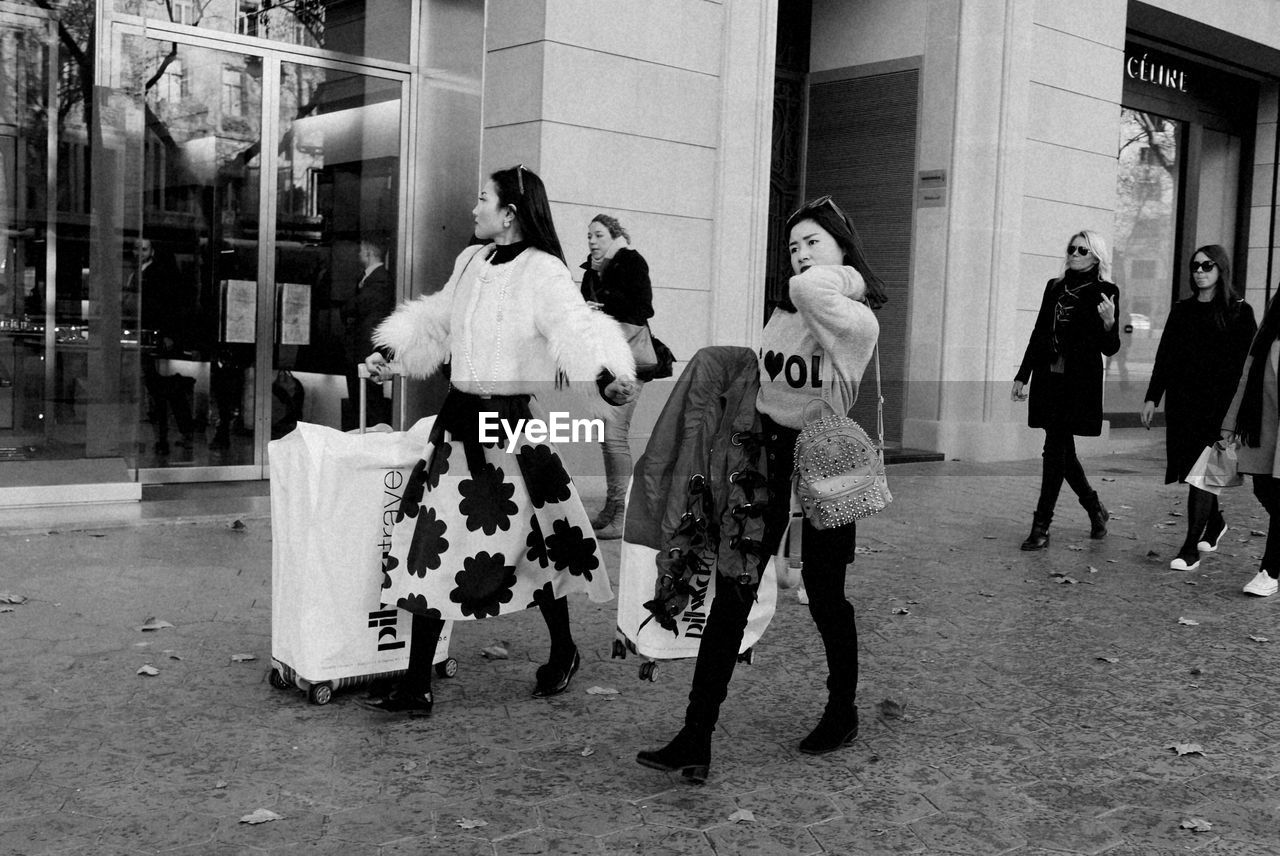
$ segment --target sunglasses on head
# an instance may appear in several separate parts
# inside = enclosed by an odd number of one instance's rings
[[[806,203],[791,214],[787,221],[794,220],[801,215],[808,212],[814,212],[824,207],[828,207],[848,226],[849,222],[848,218],[834,201],[832,195],[825,195],[817,199]]]
[[[1202,272],[1200,271],[1207,272],[1214,270],[1217,266],[1215,262],[1211,260],[1207,260],[1200,262],[1192,260],[1189,265],[1191,273]]]
[[[1082,245],[1075,245],[1068,247],[1067,252],[1068,256],[1072,255],[1087,256],[1092,252],[1088,246]]]
[[[521,196],[523,196],[525,192],[523,178],[524,164],[520,163],[515,168],[517,173],[518,189]]]

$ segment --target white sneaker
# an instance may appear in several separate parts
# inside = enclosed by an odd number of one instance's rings
[[[1263,597],[1274,596],[1280,588],[1280,581],[1272,577],[1264,570],[1260,570],[1243,588],[1243,593]]]
[[[1202,553],[1212,553],[1217,551],[1221,540],[1229,527],[1224,524],[1223,529],[1219,532],[1217,537],[1214,541],[1202,540],[1198,542],[1197,547],[1198,551]]]
[[[1187,559],[1180,555],[1171,561],[1170,566],[1171,570],[1187,571],[1194,570],[1200,566],[1200,559],[1198,555],[1193,559]]]

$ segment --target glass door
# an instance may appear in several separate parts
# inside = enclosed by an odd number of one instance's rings
[[[141,333],[140,382],[146,393],[138,408],[137,466],[147,482],[266,477],[267,443],[288,433],[301,420],[346,429],[356,423],[354,362],[366,355],[368,332],[400,296],[395,276],[401,217],[402,111],[407,75],[390,71],[381,76],[357,65],[312,58],[302,61],[270,48],[247,53],[219,39],[141,34],[141,72],[146,110],[140,181],[142,227],[129,246],[132,268],[125,296]],[[389,401],[371,405],[371,422],[388,421]]]

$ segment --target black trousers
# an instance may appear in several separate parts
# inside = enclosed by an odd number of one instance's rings
[[[858,643],[854,609],[845,595],[846,567],[853,559],[856,542],[856,524],[825,530],[814,529],[805,518],[803,525],[803,561],[802,576],[809,599],[809,609],[824,644],[828,668],[828,707],[853,710],[858,678]],[[716,590],[699,647],[685,723],[696,729],[710,731],[718,719],[737,660],[748,617],[758,585],[743,585],[724,576],[716,577]],[[769,502],[764,543],[775,550],[787,523],[796,430],[777,425],[763,416],[769,467]]]
[[[1280,513],[1280,479],[1264,474],[1254,474],[1252,478],[1254,494],[1269,516],[1268,530],[1264,554],[1261,561],[1261,569],[1265,570],[1274,578],[1280,575],[1280,528],[1277,524]]]
[[[1059,428],[1046,429],[1046,435],[1043,452],[1043,464],[1041,488],[1035,513],[1047,521],[1052,518],[1062,485],[1065,480],[1082,501],[1092,494],[1092,489],[1077,455],[1073,435],[1069,429]]]

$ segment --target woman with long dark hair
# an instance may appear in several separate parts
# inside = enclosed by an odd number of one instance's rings
[[[1224,442],[1237,441],[1238,472],[1251,474],[1254,494],[1270,516],[1265,548],[1258,571],[1243,588],[1244,593],[1261,597],[1274,596],[1280,588],[1280,527],[1276,524],[1280,513],[1280,456],[1276,453],[1280,438],[1280,374],[1276,370],[1280,357],[1280,300],[1272,298],[1245,360],[1233,399],[1222,422],[1220,437]]]
[[[1035,324],[1021,364],[1014,381],[1011,396],[1015,402],[1027,399],[1026,385],[1030,383],[1029,427],[1045,429],[1041,488],[1030,534],[1021,545],[1022,550],[1040,550],[1049,544],[1049,528],[1063,481],[1072,488],[1089,517],[1091,539],[1105,538],[1109,514],[1089,482],[1076,453],[1074,436],[1100,436],[1102,419],[1103,356],[1115,355],[1120,345],[1117,321],[1118,287],[1112,282],[1110,252],[1102,236],[1090,230],[1081,230],[1069,239],[1062,274],[1047,283]]]
[[[1156,406],[1165,398],[1167,465],[1164,483],[1183,482],[1204,448],[1218,440],[1222,422],[1257,326],[1251,306],[1236,296],[1232,288],[1230,259],[1224,247],[1215,244],[1199,247],[1189,261],[1193,295],[1173,305],[1162,333],[1141,416],[1144,426],[1150,427]],[[1169,567],[1176,570],[1192,570],[1199,566],[1201,553],[1215,552],[1227,526],[1219,507],[1218,495],[1188,485],[1186,538]]]
[[[612,598],[610,583],[578,493],[553,446],[530,433],[508,436],[498,427],[534,417],[530,399],[560,380],[597,387],[610,404],[625,403],[636,391],[632,354],[615,321],[585,303],[566,267],[542,180],[521,164],[491,174],[472,213],[479,245],[462,251],[443,290],[404,303],[375,330],[374,345],[388,350],[409,376],[425,376],[449,361],[451,389],[435,421],[427,453],[405,484],[386,565],[385,600],[413,613],[408,672],[389,695],[371,706],[383,711],[423,716],[432,710],[431,667],[444,620],[480,619],[538,606],[547,625],[552,645],[548,662],[537,669],[534,697],[563,693],[582,661],[571,634],[566,594],[584,592],[597,603]],[[386,359],[375,351],[364,362],[379,380],[391,376]]]
[[[581,266],[584,272],[581,290],[585,299],[619,322],[642,327],[653,316],[652,291],[647,262],[641,254],[630,246],[630,236],[618,219],[600,212],[590,221],[587,234],[589,256]],[[634,466],[630,449],[629,429],[639,398],[638,394],[627,404],[609,409],[604,415],[604,436],[601,444],[604,462],[607,488],[605,504],[592,524],[599,539],[608,540],[621,538],[626,504],[626,490]]]
[[[765,326],[759,359],[760,387],[756,402],[768,467],[764,533],[759,554],[765,558],[775,552],[788,523],[795,445],[806,406],[821,394],[838,413],[846,413],[854,403],[864,371],[878,342],[879,324],[872,310],[886,302],[883,284],[867,264],[857,234],[843,213],[828,195],[805,205],[788,219],[786,232],[792,273],[787,299],[778,305]],[[828,669],[826,706],[817,726],[798,743],[800,752],[821,755],[848,745],[857,737],[858,643],[854,609],[845,594],[846,566],[855,559],[856,523],[819,530],[803,521],[803,578],[809,597],[809,610],[823,641]],[[721,568],[700,643],[683,727],[666,747],[636,755],[642,766],[681,774],[695,782],[705,781],[709,768],[711,739],[734,669],[758,582],[744,582]],[[818,376],[799,381],[777,367],[793,359],[817,368]]]

